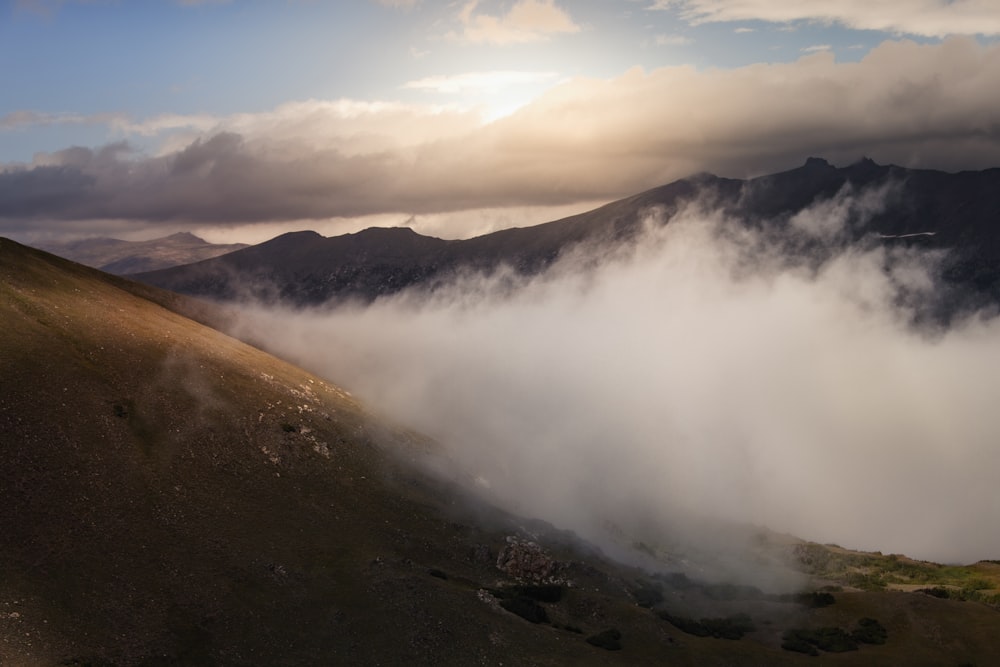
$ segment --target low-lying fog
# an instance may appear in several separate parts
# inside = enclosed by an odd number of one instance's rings
[[[803,538],[945,562],[1000,558],[1000,321],[977,316],[937,333],[915,329],[897,297],[930,289],[935,258],[877,247],[838,254],[814,270],[787,260],[766,240],[694,207],[664,226],[655,224],[635,247],[577,252],[534,281],[519,281],[508,275],[464,279],[429,296],[411,292],[363,306],[297,311],[248,306],[241,333],[349,389],[374,409],[440,440],[470,477],[507,507],[588,534],[608,521],[627,526],[631,517],[710,517],[762,525]],[[819,239],[833,238],[848,217],[866,214],[871,199],[842,197],[801,214],[790,228]]]

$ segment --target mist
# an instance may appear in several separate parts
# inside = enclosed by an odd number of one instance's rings
[[[733,522],[785,532],[810,540],[943,562],[967,562],[1000,557],[1000,497],[996,493],[1000,432],[994,397],[1000,395],[1000,322],[984,315],[969,316],[945,329],[917,327],[909,303],[933,296],[940,257],[874,243],[800,261],[789,257],[785,242],[694,206],[665,224],[650,210],[648,232],[627,246],[578,248],[533,280],[508,272],[464,276],[431,292],[411,291],[365,304],[296,311],[247,305],[237,332],[349,389],[376,411],[439,440],[456,470],[483,494],[507,508],[592,537],[611,527],[646,525],[685,527]],[[826,243],[844,225],[873,210],[872,193],[845,194],[795,216],[784,233]]]

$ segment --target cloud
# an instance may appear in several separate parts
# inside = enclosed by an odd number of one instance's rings
[[[234,115],[152,157],[120,150],[73,149],[39,156],[34,164],[0,167],[0,231],[38,224],[58,228],[59,220],[108,219],[236,224],[400,213],[406,216],[508,206],[551,206],[621,197],[704,170],[728,176],[754,175],[797,166],[809,155],[820,155],[843,165],[866,155],[879,162],[942,169],[978,169],[1000,164],[1000,45],[985,46],[958,36],[930,46],[904,40],[883,42],[858,62],[838,63],[830,52],[808,54],[796,62],[703,70],[687,66],[629,71],[613,79],[571,79],[552,88],[513,114],[485,125],[478,113],[455,108],[352,101],[307,101],[284,105],[268,113]],[[135,127],[186,124],[180,117],[134,122]],[[174,169],[197,156],[197,170]],[[33,196],[34,192],[59,192],[60,197]]]
[[[408,82],[402,86],[407,89],[428,90],[443,93],[456,93],[471,89],[495,92],[513,85],[536,83],[550,81],[559,75],[555,72],[507,71],[492,71],[488,72],[471,72],[453,75],[432,76]]]
[[[657,0],[647,9],[656,10],[678,10],[682,18],[694,24],[753,20],[783,23],[802,21],[839,24],[854,29],[883,31],[931,37],[942,37],[953,34],[981,35],[1000,35],[1000,14],[993,0],[816,0],[809,2],[798,0]]]
[[[791,261],[771,242],[710,211],[693,207],[662,228],[657,223],[634,247],[585,249],[564,259],[546,275],[525,283],[506,275],[466,278],[429,296],[411,292],[361,307],[295,312],[248,308],[243,329],[268,347],[343,385],[381,412],[441,440],[468,479],[481,478],[495,499],[513,510],[600,538],[606,521],[633,528],[638,517],[661,527],[725,521],[745,522],[823,542],[945,561],[970,562],[1000,554],[1000,536],[989,528],[1000,520],[995,484],[1000,433],[993,400],[1000,388],[1000,320],[973,320],[933,335],[911,328],[908,313],[895,307],[901,292],[931,290],[935,258],[878,247],[835,254],[816,266]],[[803,212],[788,231],[828,238],[850,218],[880,209],[883,192],[842,194]]]
[[[802,52],[811,53],[828,51],[832,50],[832,46],[828,44],[820,44],[804,47],[801,50]]]
[[[0,130],[13,130],[31,127],[62,125],[92,125],[113,124],[121,120],[122,116],[118,114],[100,114],[86,115],[70,113],[49,113],[26,110],[20,110],[7,113],[0,117]]]
[[[552,34],[579,32],[580,28],[566,11],[556,5],[554,0],[518,0],[506,14],[500,16],[476,12],[480,0],[472,0],[464,5],[459,13],[459,19],[462,25],[461,39],[468,42],[479,43],[505,44],[536,41],[541,40]]]
[[[660,46],[681,46],[693,43],[693,40],[689,37],[681,35],[671,34],[660,34],[655,37],[656,44]]]

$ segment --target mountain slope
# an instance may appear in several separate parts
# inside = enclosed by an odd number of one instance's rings
[[[501,539],[446,520],[443,511],[451,501],[417,474],[404,474],[378,443],[407,441],[373,421],[342,391],[260,352],[124,291],[94,272],[4,241],[0,242],[3,329],[0,356],[5,388],[0,397],[3,505],[0,509],[0,596],[4,665],[56,664],[61,660],[113,664],[326,664],[341,662],[423,663],[485,659],[491,646],[482,629],[495,623],[494,612],[460,587],[426,575],[430,565],[468,576],[492,565],[467,558],[478,537],[488,543]],[[516,632],[520,618],[505,622]]]
[[[609,562],[590,546],[538,522],[507,516],[422,473],[410,463],[435,447],[412,433],[381,423],[333,385],[161,306],[192,307],[183,301],[0,238],[0,489],[0,661],[4,665],[322,665],[336,664],[533,665],[678,664],[683,665],[798,664],[802,656],[780,648],[783,633],[793,627],[851,626],[870,615],[888,629],[888,641],[838,656],[843,664],[933,664],[987,661],[1000,651],[1000,614],[985,605],[907,593],[838,592],[836,605],[814,608],[745,587],[702,584],[679,574],[653,575]],[[703,636],[680,618],[729,618],[720,627],[740,626],[744,640]],[[750,613],[754,628],[747,629],[739,614]]]
[[[145,241],[128,241],[111,238],[93,238],[63,243],[39,243],[36,247],[66,258],[111,273],[121,275],[161,269],[173,266],[187,264],[215,257],[247,247],[247,244],[211,244],[190,233],[181,232],[162,238]]]
[[[180,292],[220,299],[255,297],[309,305],[342,298],[370,299],[418,284],[432,286],[464,270],[491,271],[504,264],[528,275],[539,272],[580,242],[606,247],[636,237],[652,212],[665,221],[694,200],[745,225],[767,228],[776,239],[791,238],[791,218],[803,210],[842,195],[876,194],[877,202],[848,225],[838,243],[871,242],[948,250],[952,254],[943,276],[967,295],[971,306],[1000,302],[1000,169],[953,173],[878,165],[868,159],[840,169],[819,158],[811,158],[798,169],[744,181],[703,174],[654,189],[569,218],[530,227],[507,229],[471,239],[448,241],[421,236],[407,229],[374,229],[327,239],[312,232],[291,233],[260,245],[204,262],[136,275],[143,282]],[[815,243],[801,252],[830,251]]]

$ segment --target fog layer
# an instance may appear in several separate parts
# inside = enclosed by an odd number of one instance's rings
[[[242,332],[346,387],[384,414],[439,439],[470,479],[511,509],[589,534],[609,521],[622,526],[635,517],[708,517],[751,523],[817,541],[950,562],[1000,557],[1000,497],[995,490],[1000,461],[1000,422],[995,403],[1000,391],[1000,322],[982,317],[968,319],[947,331],[921,332],[895,303],[933,288],[934,258],[880,246],[840,253],[818,265],[789,261],[773,243],[711,213],[691,209],[665,226],[654,224],[636,247],[579,251],[531,282],[506,275],[466,278],[431,295],[408,293],[363,306],[296,312],[248,307]],[[825,203],[796,217],[788,230],[826,239],[848,215],[864,214],[872,202],[863,199]]]

